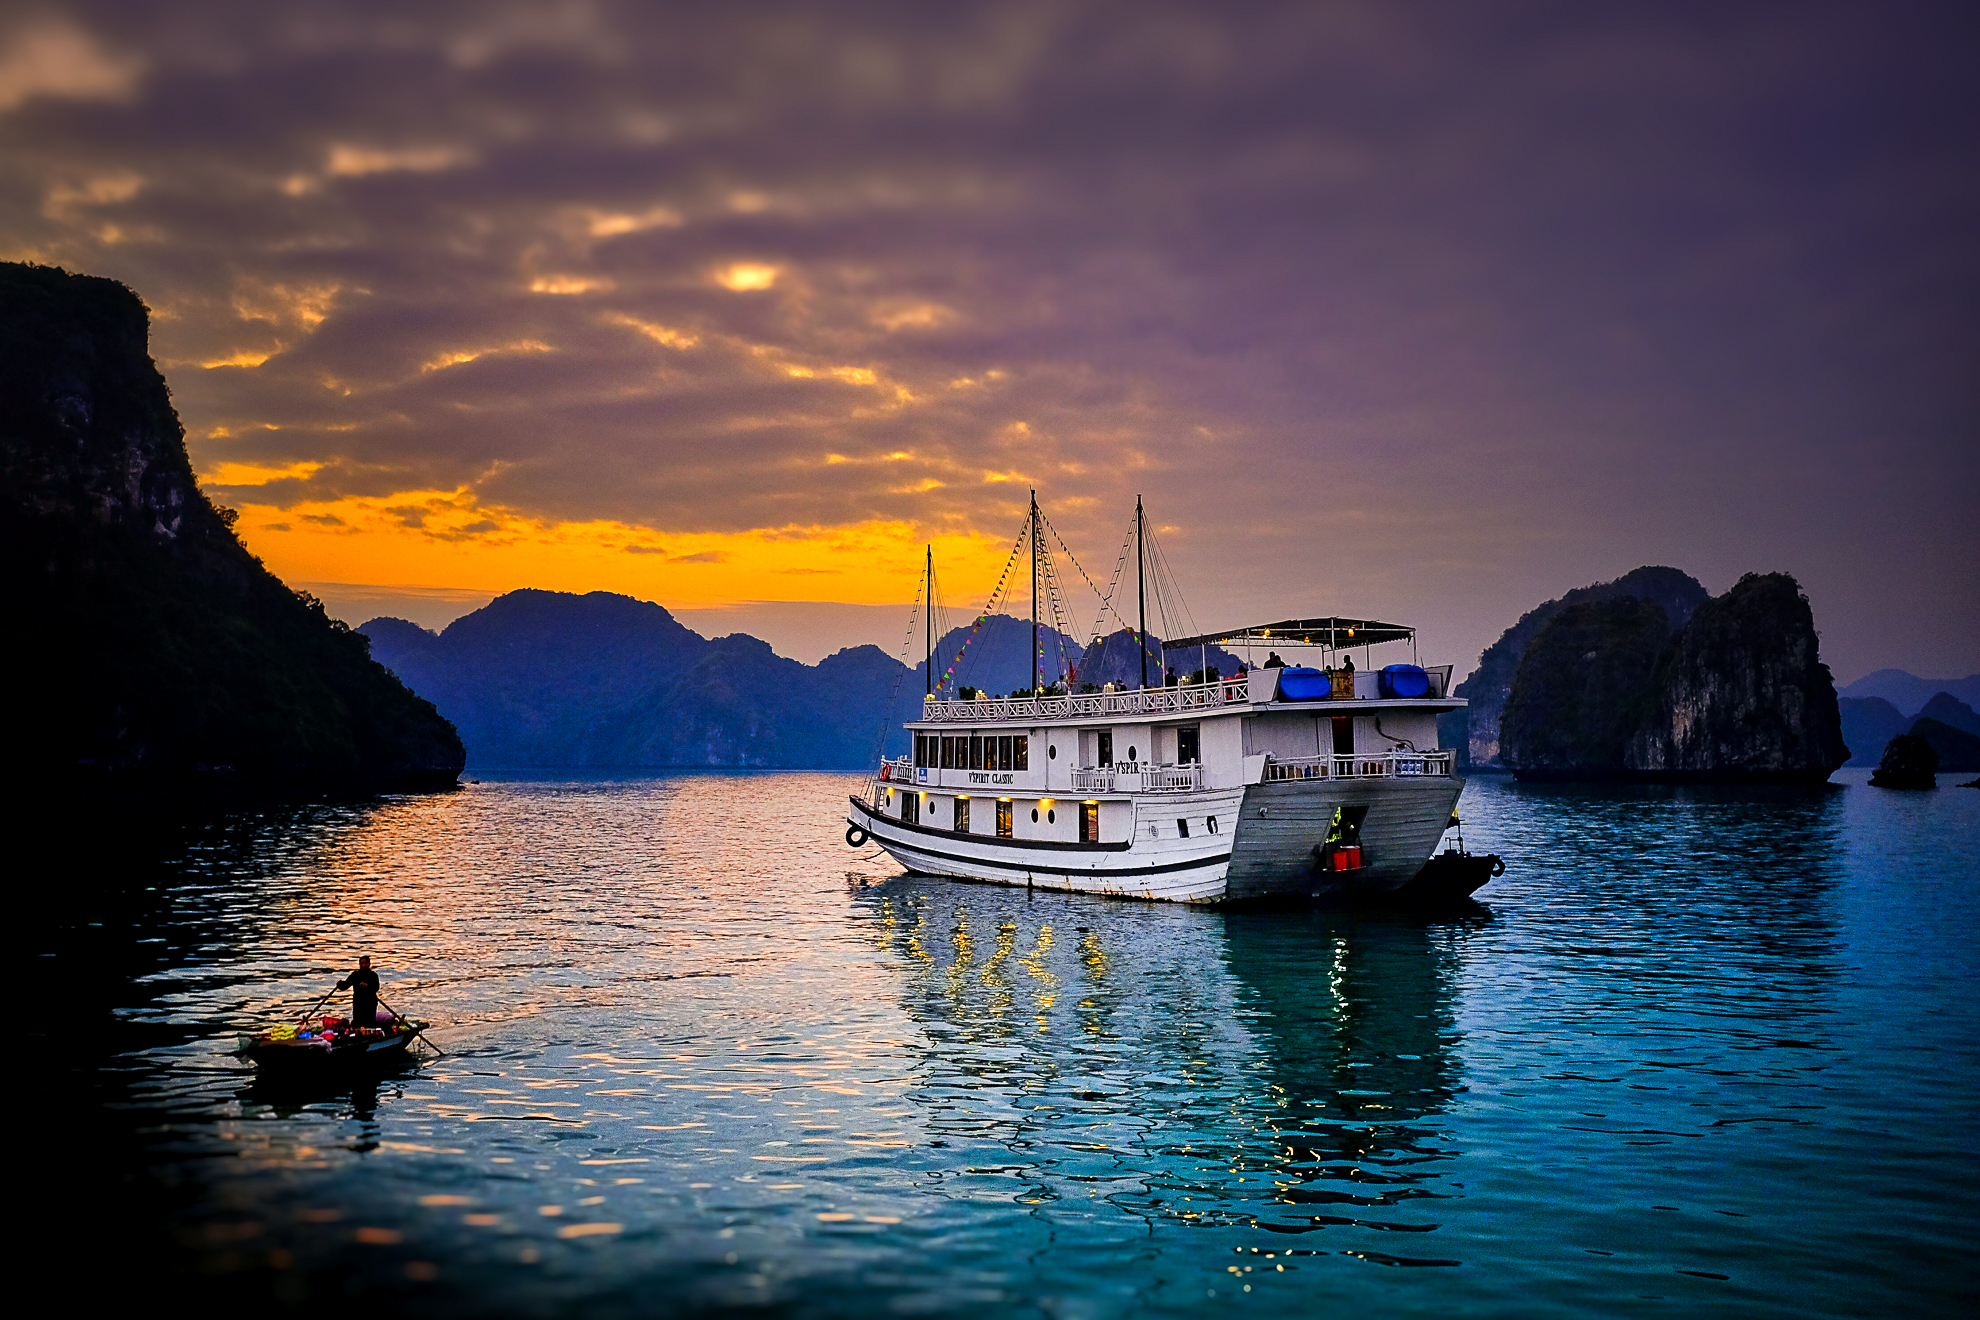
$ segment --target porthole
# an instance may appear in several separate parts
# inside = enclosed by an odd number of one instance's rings
[[[1039,819],[1039,813],[1037,809],[1033,808],[1030,814],[1031,822],[1036,823]]]
[[[1127,759],[1131,763],[1138,761],[1137,750],[1132,744],[1128,750],[1128,755]]]
[[[1048,745],[1048,759],[1056,759],[1056,745]]]
[[[1055,810],[1048,810],[1047,815],[1047,819],[1048,823],[1056,823],[1056,815]]]
[[[1206,822],[1207,828],[1210,833],[1215,834],[1219,832],[1218,820],[1216,816],[1212,815],[1207,817]]]

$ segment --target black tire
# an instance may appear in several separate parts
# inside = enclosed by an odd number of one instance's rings
[[[849,826],[845,836],[845,841],[849,847],[858,848],[865,846],[870,837],[870,832],[855,824]]]

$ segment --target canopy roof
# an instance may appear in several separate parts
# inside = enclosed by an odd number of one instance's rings
[[[1413,637],[1414,629],[1405,626],[1370,620],[1333,617],[1296,619],[1243,627],[1186,638],[1168,640],[1163,643],[1164,650],[1210,645],[1251,644],[1302,644],[1341,648],[1407,640]]]

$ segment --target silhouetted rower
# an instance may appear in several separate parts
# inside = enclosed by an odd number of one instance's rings
[[[360,956],[358,968],[348,977],[336,985],[338,990],[353,989],[352,1023],[358,1026],[373,1026],[376,1022],[379,983],[379,976],[371,969],[369,956]]]

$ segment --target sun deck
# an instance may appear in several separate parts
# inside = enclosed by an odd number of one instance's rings
[[[1353,673],[1353,695],[1298,701],[1284,700],[1278,693],[1279,668],[1253,669],[1246,675],[1204,683],[1183,683],[1169,687],[1025,697],[959,699],[929,698],[924,704],[921,720],[908,723],[908,728],[930,728],[947,724],[1007,724],[1029,726],[1111,720],[1132,721],[1158,717],[1272,707],[1362,714],[1384,709],[1456,709],[1465,703],[1449,695],[1451,665],[1424,669],[1430,691],[1421,698],[1387,698],[1379,693],[1379,670]]]

